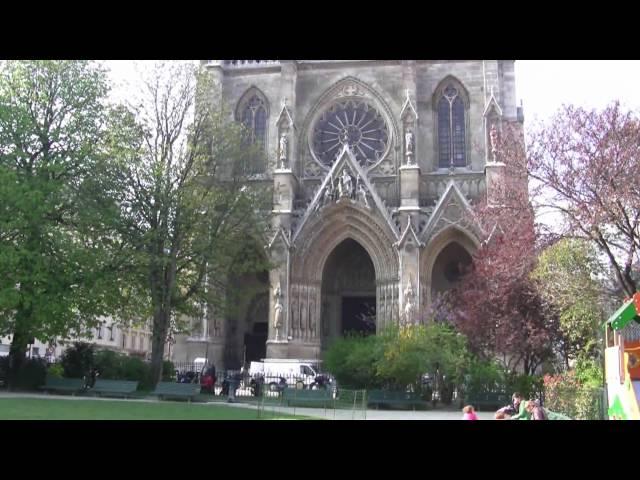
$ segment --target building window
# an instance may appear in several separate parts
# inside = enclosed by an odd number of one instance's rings
[[[266,165],[266,159],[263,154],[266,152],[267,134],[268,104],[266,98],[257,89],[253,88],[245,94],[238,105],[236,116],[237,120],[245,126],[245,143],[248,145],[254,145],[258,146],[260,155],[256,158],[250,159],[245,169],[249,173],[264,173]]]
[[[465,103],[461,95],[460,89],[450,82],[444,89],[441,94],[437,104],[438,139],[439,157],[438,165],[440,168],[459,167],[466,166],[466,134]]]
[[[320,162],[330,167],[344,147],[347,144],[360,164],[368,168],[377,163],[384,155],[388,149],[389,143],[389,128],[384,118],[371,104],[356,100],[348,100],[332,104],[318,119],[313,129],[313,152]]]
[[[265,101],[256,94],[254,94],[246,103],[243,108],[241,121],[247,130],[247,141],[251,144],[259,144],[264,147],[266,140],[266,123],[267,119]]]
[[[125,334],[123,332],[122,337],[122,348],[125,349],[126,349],[126,343],[127,339]]]
[[[109,340],[111,341],[114,341],[115,339],[115,325],[114,327],[113,325],[109,327],[110,332],[110,336]]]
[[[102,325],[101,325],[97,327],[97,337],[98,339],[102,339],[103,337],[102,332],[103,334],[103,329]]]
[[[144,336],[142,335],[140,335],[139,340],[139,349],[141,352],[144,348],[143,346],[144,344]]]

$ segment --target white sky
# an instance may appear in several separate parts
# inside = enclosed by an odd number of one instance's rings
[[[559,60],[547,61],[538,60],[516,61],[516,94],[519,101],[524,100],[525,126],[528,120],[543,120],[549,117],[564,103],[593,108],[600,108],[617,99],[624,107],[636,109],[640,108],[640,90],[638,86],[640,78],[640,61],[599,60],[563,61]]]

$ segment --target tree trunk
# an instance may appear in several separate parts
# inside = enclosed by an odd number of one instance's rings
[[[27,332],[20,328],[21,321],[19,312],[16,316],[16,328],[13,334],[12,342],[10,348],[9,357],[8,386],[9,390],[14,390],[19,384],[19,373],[25,361],[27,348],[30,338],[28,332]]]
[[[164,354],[164,350],[169,324],[169,320],[170,316],[168,312],[161,308],[159,308],[155,311],[153,323],[152,345],[151,362],[151,379],[154,386],[162,380],[162,371]]]

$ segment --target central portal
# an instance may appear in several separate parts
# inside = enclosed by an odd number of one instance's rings
[[[331,342],[332,338],[350,333],[371,334],[376,333],[376,281],[374,265],[371,258],[365,249],[357,242],[351,239],[346,239],[338,245],[328,257],[323,270],[322,283],[322,312],[323,318],[322,345],[325,349]]]

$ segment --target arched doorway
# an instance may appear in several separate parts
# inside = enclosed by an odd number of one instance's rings
[[[355,240],[347,238],[334,248],[325,263],[322,274],[322,294],[323,318],[322,345],[325,349],[332,338],[350,333],[375,334],[376,330],[376,276],[373,262],[366,250]]]
[[[465,248],[457,242],[453,241],[440,251],[435,260],[433,267],[431,278],[431,298],[434,299],[448,290],[452,288],[455,284],[467,270],[472,262],[471,256]]]
[[[266,342],[268,338],[269,296],[269,277],[267,269],[256,273],[252,272],[231,275],[227,286],[226,299],[226,318],[227,326],[225,330],[224,364],[226,368],[235,369],[240,368],[245,362],[258,361],[266,357]],[[257,255],[256,259],[248,261],[256,266],[262,259],[260,253],[251,249],[245,252],[244,260],[251,255]]]

